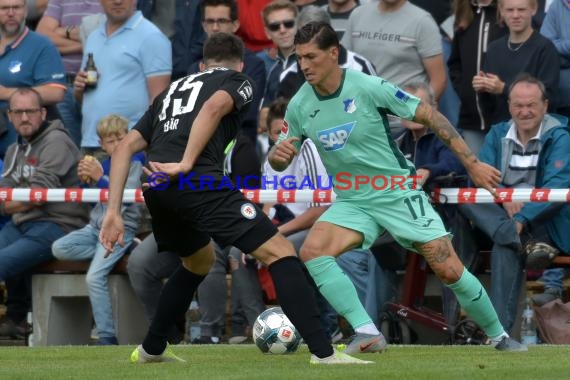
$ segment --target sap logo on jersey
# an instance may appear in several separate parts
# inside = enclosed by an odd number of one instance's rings
[[[319,131],[317,134],[319,140],[323,145],[324,151],[334,151],[342,149],[345,145],[356,123],[357,122],[351,122],[325,130]]]

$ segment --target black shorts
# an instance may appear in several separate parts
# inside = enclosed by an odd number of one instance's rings
[[[147,189],[144,193],[145,201],[152,217],[152,227],[159,251],[170,251],[175,252],[182,257],[188,256],[207,245],[212,237],[222,248],[228,245],[234,246],[246,253],[253,252],[277,233],[277,229],[260,208],[245,198],[240,191],[227,189],[211,191],[181,190],[175,185],[162,190]]]

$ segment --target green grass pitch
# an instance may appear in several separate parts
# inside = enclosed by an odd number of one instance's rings
[[[12,380],[19,379],[90,379],[105,380],[118,379],[122,380],[133,379],[188,379],[203,380],[226,379],[262,379],[266,380],[283,379],[344,379],[348,380],[369,379],[409,379],[413,380],[428,379],[440,380],[495,379],[503,380],[548,379],[570,379],[570,346],[556,346],[542,345],[530,347],[529,352],[517,353],[501,353],[488,346],[391,346],[384,354],[366,354],[358,356],[377,362],[371,365],[352,365],[318,366],[309,364],[309,352],[304,345],[296,353],[288,355],[264,355],[253,345],[232,346],[228,345],[184,345],[173,347],[174,352],[185,359],[188,363],[131,364],[128,359],[134,346],[95,347],[81,346],[51,347],[0,347],[0,379]]]

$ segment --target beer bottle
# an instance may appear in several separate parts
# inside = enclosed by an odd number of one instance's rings
[[[88,53],[88,57],[84,71],[87,73],[87,78],[86,87],[89,88],[95,88],[97,84],[98,78],[98,74],[94,61],[93,57],[93,53]]]

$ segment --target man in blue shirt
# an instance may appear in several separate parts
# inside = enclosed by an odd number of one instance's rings
[[[86,152],[92,152],[100,149],[96,129],[97,122],[103,117],[113,113],[128,118],[131,126],[141,117],[156,95],[163,91],[169,83],[172,66],[172,54],[170,41],[162,32],[134,8],[135,0],[126,0],[118,5],[110,0],[101,0],[107,21],[90,34],[84,47],[82,68],[84,67],[89,53],[93,55],[98,74],[98,83],[94,89],[86,89],[86,71],[79,71],[74,83],[74,95],[78,101],[82,101],[82,111],[83,115],[81,148]]]
[[[16,133],[12,125],[8,122],[5,114],[7,107],[7,101],[16,88],[23,87],[32,87],[41,95],[45,105],[50,106],[54,105],[62,100],[65,94],[65,83],[63,63],[55,46],[46,38],[28,29],[25,25],[27,10],[25,0],[14,1],[0,0],[0,73],[0,114],[5,117],[0,117],[0,158],[3,158],[7,148],[10,144],[16,141]],[[57,118],[57,112],[48,108],[48,119]]]

